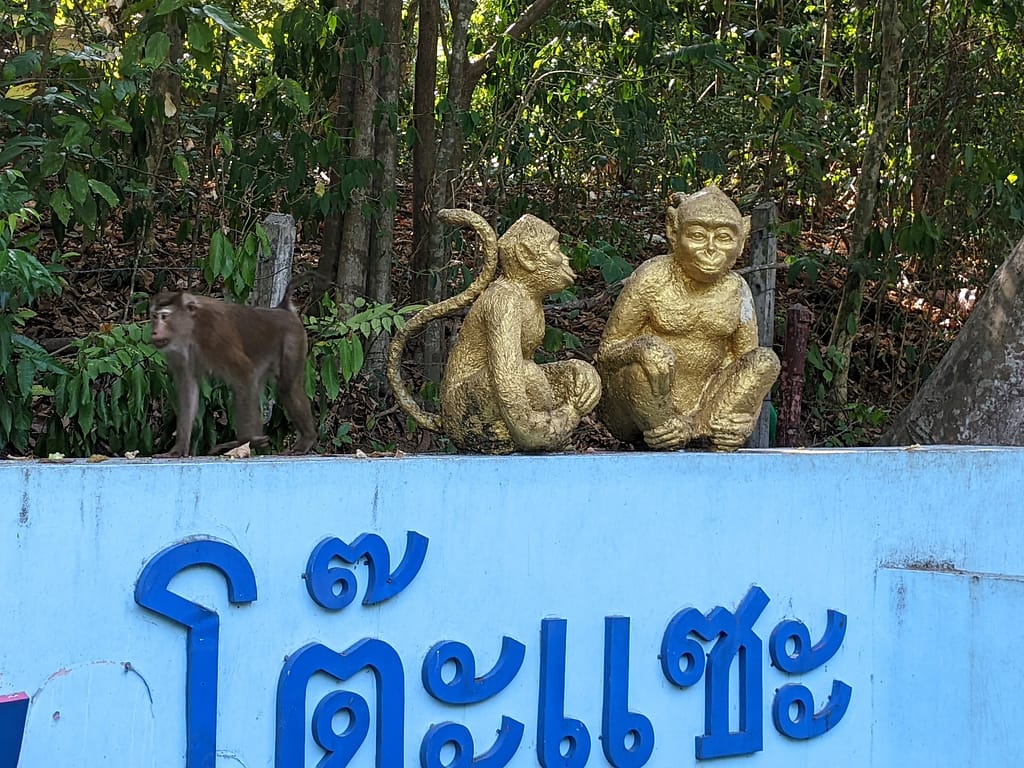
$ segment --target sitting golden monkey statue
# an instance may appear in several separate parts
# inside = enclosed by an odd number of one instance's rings
[[[485,264],[480,274],[464,292],[421,310],[396,332],[389,349],[387,375],[399,405],[423,428],[447,435],[461,451],[500,454],[522,451],[549,451],[563,449],[582,417],[592,411],[600,400],[601,382],[594,366],[576,359],[538,365],[532,358],[545,336],[544,296],[566,289],[576,278],[558,243],[559,233],[546,222],[527,214],[517,220],[499,240],[483,217],[463,209],[440,210],[439,217],[448,224],[472,226],[482,241]],[[425,412],[412,398],[400,378],[401,357],[409,336],[428,323],[472,304],[452,348],[440,389],[440,416]]]
[[[758,331],[752,296],[744,279],[730,271],[743,248],[751,223],[714,184],[692,195],[674,195],[667,212],[667,231],[670,253],[646,261],[627,279],[611,313],[596,356],[604,391],[598,414],[618,439],[663,451],[710,443],[715,449],[728,451],[740,448],[754,429],[763,401],[779,373],[780,363],[772,349],[758,347]]]

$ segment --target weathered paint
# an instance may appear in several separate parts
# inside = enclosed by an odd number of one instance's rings
[[[683,608],[735,607],[755,584],[770,598],[753,629],[763,641],[762,750],[751,756],[719,759],[714,764],[801,767],[1010,766],[1024,756],[1024,734],[1013,723],[1023,701],[1024,662],[1015,630],[1024,609],[1024,534],[1019,485],[1024,472],[1024,449],[887,450],[486,457],[333,458],[42,463],[0,462],[0,612],[6,633],[0,647],[0,697],[26,690],[31,697],[19,768],[102,764],[159,768],[185,766],[185,631],[134,602],[134,590],[145,565],[166,547],[198,535],[225,541],[244,555],[255,573],[259,597],[248,604],[231,605],[223,578],[208,569],[190,569],[173,578],[173,591],[220,614],[216,766],[274,766],[278,679],[287,656],[314,642],[342,650],[367,637],[391,644],[404,663],[404,767],[418,766],[421,739],[447,719],[470,727],[480,751],[491,744],[504,715],[526,725],[511,766],[537,766],[538,690],[542,620],[566,620],[565,715],[585,724],[593,742],[587,766],[607,765],[600,746],[606,617],[629,616],[628,708],[650,720],[655,737],[651,767],[695,765],[695,738],[704,734],[704,685],[681,689],[667,682],[657,655],[667,623]],[[335,613],[314,602],[302,577],[313,550],[326,538],[378,534],[388,545],[395,571],[411,530],[430,539],[421,569],[402,592],[379,604],[363,605],[368,570],[357,566],[358,599]],[[419,679],[423,660],[440,641],[460,641],[473,650],[480,674],[494,667],[505,635],[527,646],[521,669],[507,689],[477,705],[444,705],[430,697]],[[837,679],[853,688],[849,708],[835,728],[811,740],[789,740],[771,725],[775,690],[791,682],[806,685],[820,709]],[[793,677],[769,665],[768,634],[784,619],[800,619],[815,642],[822,637],[829,608],[847,615],[846,637],[825,666]],[[308,683],[307,722],[317,701],[340,686],[320,674]],[[343,686],[373,701],[373,677],[364,671]],[[373,766],[372,735],[350,765]],[[306,766],[323,755],[307,734]]]

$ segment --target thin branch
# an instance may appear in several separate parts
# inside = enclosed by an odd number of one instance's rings
[[[466,70],[466,83],[473,87],[497,58],[500,42],[505,39],[520,39],[532,25],[536,23],[557,0],[535,0],[512,24],[508,26],[502,35],[494,41],[486,52],[469,64]]]

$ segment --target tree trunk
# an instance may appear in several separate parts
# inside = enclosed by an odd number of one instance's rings
[[[369,44],[365,50],[365,58],[360,57],[354,64],[355,77],[352,107],[352,136],[349,154],[349,173],[357,176],[344,215],[339,246],[339,258],[336,282],[340,301],[349,305],[357,297],[365,297],[367,293],[369,266],[370,234],[367,210],[370,190],[377,172],[373,168],[375,141],[375,114],[377,85],[380,67],[380,46]],[[379,6],[377,0],[360,0],[358,33],[366,41],[370,40],[369,26],[379,21]]]
[[[313,298],[318,299],[330,286],[335,285],[340,265],[341,244],[344,214],[344,209],[339,207],[328,214],[325,219]],[[347,54],[349,40],[339,37],[335,43],[341,74],[338,78],[332,105],[334,110],[333,129],[338,136],[347,137],[351,135],[352,117],[352,107],[354,96],[355,69]],[[338,157],[330,171],[331,188],[336,188],[344,175],[346,156]],[[348,8],[351,0],[337,0],[335,4],[340,9]]]
[[[414,232],[414,269],[417,275],[418,298],[424,297],[432,303],[444,298],[445,286],[443,271],[445,259],[443,229],[434,216],[436,211],[455,204],[455,186],[461,170],[463,145],[462,116],[469,107],[473,91],[483,75],[495,62],[502,39],[519,39],[541,17],[556,0],[535,0],[478,59],[470,62],[468,56],[468,34],[470,18],[476,6],[476,0],[452,0],[452,19],[447,56],[448,81],[439,138],[428,144],[426,136],[435,137],[434,126],[417,129],[417,145],[414,149],[414,217],[418,217],[419,230]],[[429,66],[420,67],[424,38],[425,21],[424,14],[430,12],[431,0],[423,0],[420,7],[420,38],[416,77],[416,118],[426,120],[426,94],[430,94],[430,115],[433,119],[433,97],[436,87],[436,68],[433,72],[435,83],[429,83]],[[433,323],[425,329],[422,358],[427,379],[440,382],[443,342],[439,323]]]
[[[395,217],[397,205],[397,135],[400,88],[403,65],[402,26],[402,0],[381,0],[380,12],[385,34],[384,49],[379,69],[379,106],[375,140],[375,155],[381,169],[374,179],[373,196],[377,206],[371,229],[369,272],[367,279],[367,296],[374,301],[382,304],[391,301],[391,278]]]
[[[385,38],[379,69],[379,92],[375,142],[375,155],[381,170],[375,177],[372,194],[377,207],[371,221],[371,233],[367,281],[367,297],[376,303],[389,303],[392,299],[391,280],[395,219],[397,204],[397,129],[400,89],[403,65],[402,16],[402,0],[380,0],[380,11]],[[381,332],[372,342],[366,356],[365,370],[379,372],[380,376],[370,380],[376,397],[383,397],[387,387],[383,374],[390,337],[386,332]]]
[[[828,97],[831,79],[829,71],[831,64],[832,33],[834,21],[833,0],[824,0],[824,5],[821,35],[821,51],[822,61],[818,91],[818,98],[823,101]]]
[[[168,61],[164,62],[153,72],[147,110],[145,167],[153,186],[158,185],[163,172],[168,168],[171,155],[167,148],[177,142],[177,114],[182,105],[179,63],[183,57],[183,40],[176,13],[165,16],[164,31],[169,37]],[[144,231],[139,239],[137,258],[143,262],[156,250],[155,232],[156,196],[148,193],[142,197],[142,205],[146,210]]]
[[[901,51],[902,27],[899,15],[898,0],[880,0],[879,11],[881,28],[879,69],[876,110],[873,128],[865,147],[861,168],[856,183],[856,202],[850,246],[850,262],[829,344],[840,352],[842,361],[833,379],[831,396],[835,403],[845,404],[848,399],[848,382],[853,342],[859,322],[865,270],[856,268],[868,260],[867,241],[872,228],[877,201],[881,166],[896,113],[898,97],[898,77],[902,60]]]
[[[899,416],[879,444],[886,445],[930,444],[1024,445],[1024,347],[1024,240],[1021,240],[995,275],[951,347],[910,404]]]
[[[417,300],[428,295],[430,284],[428,269],[428,251],[427,242],[432,218],[428,199],[433,183],[437,156],[435,106],[437,83],[437,50],[440,22],[440,8],[438,0],[419,0],[420,15],[415,72],[413,128],[415,132],[415,142],[413,146],[413,248],[412,265],[414,273],[413,297]]]

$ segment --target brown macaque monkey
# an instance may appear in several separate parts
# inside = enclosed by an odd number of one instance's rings
[[[299,433],[291,454],[309,453],[316,441],[316,427],[304,386],[307,339],[305,329],[291,300],[291,283],[276,308],[249,307],[183,292],[161,292],[151,299],[152,344],[163,353],[174,379],[177,392],[177,418],[176,441],[171,450],[156,457],[189,456],[192,429],[198,408],[200,378],[211,375],[227,383],[233,391],[236,440],[214,446],[210,454],[219,454],[248,442],[255,446],[267,444],[268,439],[262,432],[260,395],[268,379],[276,379],[279,397],[289,420]]]

